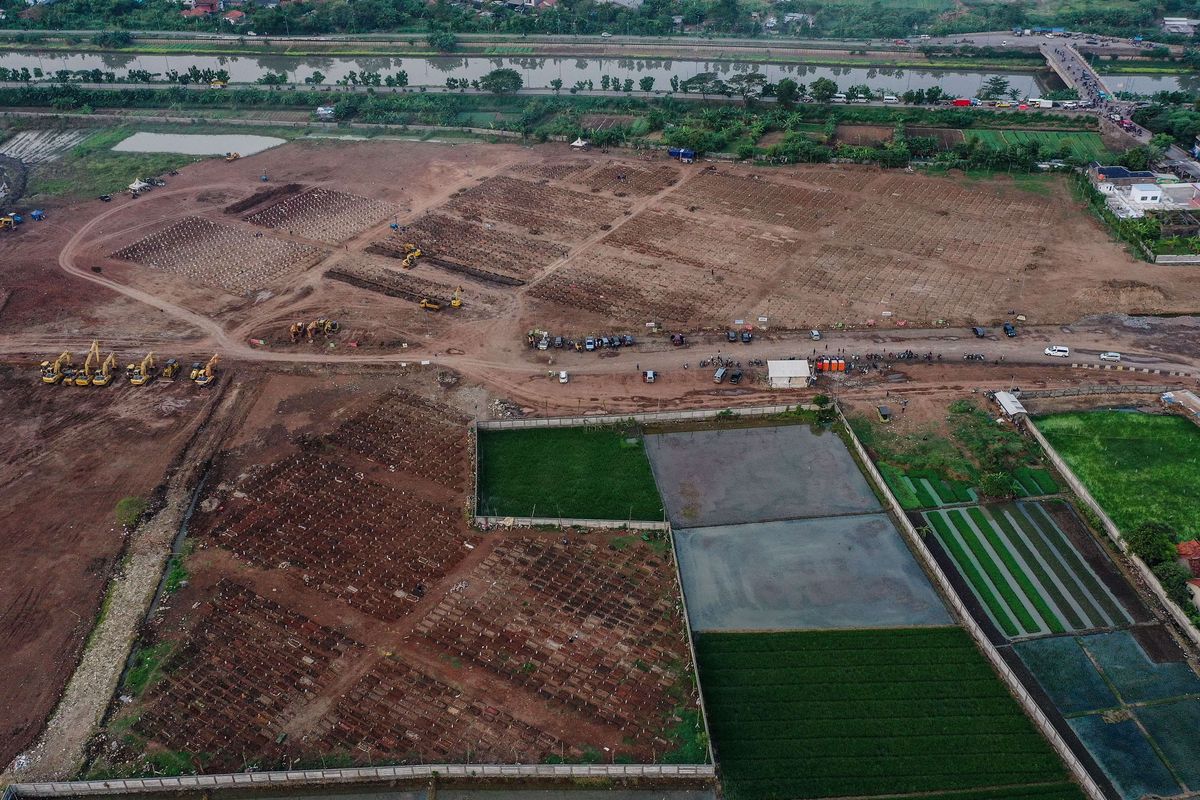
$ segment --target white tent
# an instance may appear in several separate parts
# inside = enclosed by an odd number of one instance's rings
[[[995,398],[1005,415],[1011,418],[1015,418],[1019,415],[1027,415],[1027,411],[1014,394],[1004,391],[996,391]]]
[[[577,149],[582,149],[587,148],[590,144],[590,142],[581,138],[577,138],[570,146]]]
[[[808,359],[798,359],[796,360],[768,360],[768,377],[771,388],[783,389],[790,388],[806,388],[812,379]]]

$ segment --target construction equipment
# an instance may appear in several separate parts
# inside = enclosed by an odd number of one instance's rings
[[[43,221],[46,219],[46,215],[44,211],[39,209],[36,209],[31,212],[31,218],[35,221]]]
[[[100,366],[100,370],[91,377],[91,385],[101,387],[109,385],[113,379],[113,371],[116,367],[118,362],[114,351],[108,357]]]
[[[295,322],[290,327],[289,331],[292,343],[297,342],[305,335],[306,325],[302,322]]]
[[[234,152],[230,152],[226,154],[225,159],[226,162],[232,162],[237,160],[241,157],[240,153]]]
[[[410,269],[415,266],[416,262],[422,255],[422,251],[415,245],[411,243],[403,243],[402,246],[406,254],[402,262],[401,266],[406,269]]]
[[[423,297],[419,303],[420,308],[435,311],[440,311],[442,307],[440,303]]]
[[[101,362],[101,358],[98,340],[93,340],[84,363],[83,367],[76,372],[73,378],[74,385],[79,386],[89,386],[92,382],[92,370],[99,367]]]
[[[203,368],[198,368],[198,364],[193,366],[191,378],[198,386],[203,387],[215,382],[215,369],[220,360],[219,354],[214,354]]]
[[[15,222],[11,216],[4,216],[0,218],[0,229],[10,229],[15,227]]]
[[[317,334],[323,334],[327,337],[336,334],[340,329],[340,323],[336,320],[324,318],[319,318],[306,324],[301,322],[294,323],[289,329],[293,342],[298,341],[302,335],[311,342]]]
[[[154,378],[156,365],[153,352],[149,352],[145,357],[140,364],[128,364],[126,368],[126,376],[132,385],[137,386],[142,386],[148,383]]]
[[[169,379],[173,380],[177,376],[181,369],[181,365],[178,359],[170,358],[166,363],[162,371],[162,377],[165,379]]]
[[[69,352],[63,352],[59,357],[52,362],[46,361],[41,362],[41,379],[44,384],[55,384],[62,380],[64,367],[69,366],[72,360],[72,354]]]
[[[462,297],[463,288],[460,284],[455,290],[450,304],[453,309],[461,308],[463,304]]]

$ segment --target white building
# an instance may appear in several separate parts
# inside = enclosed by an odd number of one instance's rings
[[[812,381],[808,359],[799,359],[795,360],[767,360],[769,386],[776,389],[805,388],[809,386]]]
[[[1148,184],[1143,183],[1132,185],[1129,189],[1130,201],[1141,204],[1157,204],[1162,202],[1163,196],[1161,188],[1155,184]]]

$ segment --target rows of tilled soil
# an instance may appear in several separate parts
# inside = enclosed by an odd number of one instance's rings
[[[341,243],[397,211],[396,206],[388,202],[323,188],[315,188],[286,198],[247,217],[245,221],[268,228],[285,229],[291,233],[331,244]]]
[[[183,277],[197,284],[243,295],[271,286],[282,279],[311,267],[323,255],[323,251],[311,246],[265,236],[198,217],[187,217],[112,254],[113,258],[129,261]]]
[[[471,221],[501,223],[528,231],[533,237],[545,233],[569,242],[581,240],[611,226],[629,207],[621,200],[523,180],[508,176],[491,177],[453,196],[443,208]]]
[[[306,187],[298,183],[289,183],[264,189],[225,207],[223,213],[231,215],[238,215],[258,206],[304,191]]]

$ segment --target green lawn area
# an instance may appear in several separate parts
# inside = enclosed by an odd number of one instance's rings
[[[654,521],[663,520],[663,509],[641,438],[612,429],[560,428],[550,429],[479,432],[479,510],[482,515],[568,517]]]
[[[120,127],[102,130],[88,137],[55,161],[33,167],[28,177],[26,198],[30,201],[50,197],[86,198],[121,191],[136,179],[159,175],[200,160],[194,156],[152,153],[114,153],[111,148],[134,132],[131,128]]]
[[[921,793],[921,797],[988,798],[1046,798],[1080,800],[1082,793],[1069,781],[1064,767],[1024,714],[962,628],[820,631],[760,634],[698,634],[696,649],[711,731],[729,800],[782,800],[786,798],[853,797]]]
[[[1126,532],[1146,519],[1158,519],[1173,526],[1180,541],[1200,536],[1200,462],[1200,428],[1183,417],[1107,411],[1092,411],[1056,414],[1036,419],[1038,427],[1117,525]]]
[[[1067,149],[1067,155],[1073,155],[1086,160],[1104,160],[1109,154],[1098,133],[1085,131],[996,130],[971,128],[963,131],[965,137],[977,137],[982,143],[995,147],[1004,147],[1029,141],[1034,141],[1053,147],[1065,145]]]

